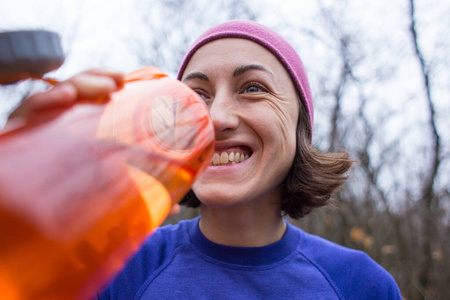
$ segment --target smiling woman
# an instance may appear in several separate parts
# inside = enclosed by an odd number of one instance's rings
[[[282,217],[286,214],[294,218],[302,217],[317,207],[327,205],[332,194],[345,180],[345,174],[352,164],[347,153],[323,153],[312,147],[313,103],[305,70],[298,55],[285,39],[270,29],[252,21],[230,21],[211,28],[196,40],[183,59],[177,77],[199,94],[208,108],[214,127],[216,139],[215,152],[211,163],[181,203],[200,208],[200,217],[158,229],[126,267],[102,293],[100,299],[361,299],[401,299],[397,285],[390,275],[364,253],[342,247],[306,233],[290,224]]]
[[[213,166],[208,168],[204,176],[197,181],[193,190],[202,203],[223,206],[219,213],[226,214],[226,207],[238,205],[242,218],[247,219],[242,211],[255,212],[267,206],[264,210],[267,216],[260,215],[260,219],[277,220],[271,214],[280,214],[272,203],[281,203],[280,185],[289,172],[295,152],[296,144],[296,128],[298,120],[299,103],[294,86],[287,72],[275,57],[263,47],[249,40],[234,38],[214,40],[200,48],[192,57],[184,72],[188,78],[191,73],[203,73],[209,80],[182,78],[183,82],[202,95],[209,109],[216,135],[216,154],[230,153],[236,150],[250,157],[240,164]],[[273,236],[266,242],[274,242],[280,238],[284,229],[281,225],[279,235]],[[200,222],[201,228],[208,217],[204,217]],[[259,241],[253,231],[252,238]],[[261,232],[265,239],[270,237]],[[267,221],[266,226],[274,226]],[[205,207],[200,210],[210,210]]]

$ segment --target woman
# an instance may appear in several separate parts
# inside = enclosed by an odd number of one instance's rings
[[[347,153],[329,154],[320,153],[311,146],[313,115],[313,105],[307,77],[301,61],[292,47],[277,33],[254,22],[246,21],[230,21],[212,28],[199,37],[184,58],[177,77],[198,93],[208,106],[216,134],[216,150],[211,165],[194,185],[182,204],[200,208],[200,217],[158,229],[126,267],[104,291],[99,299],[351,299],[401,299],[397,285],[390,275],[364,253],[344,248],[308,234],[289,224],[282,217],[286,214],[294,218],[303,217],[314,208],[327,204],[333,191],[342,184],[350,164]]]
[[[150,237],[122,271],[97,298],[106,299],[401,299],[397,285],[391,276],[364,253],[342,247],[302,231],[286,222],[282,216],[287,215],[293,218],[303,217],[317,207],[327,205],[332,193],[345,181],[345,174],[351,164],[347,153],[322,153],[311,147],[313,120],[313,104],[307,77],[300,58],[286,40],[270,29],[251,21],[231,21],[213,27],[198,38],[184,57],[177,77],[198,93],[209,109],[216,136],[216,150],[211,165],[194,185],[192,190],[181,203],[200,208],[200,217],[160,228]],[[93,99],[117,90],[123,77],[120,73],[92,70],[73,77],[48,92],[34,95],[12,115],[8,126],[12,127],[36,115],[44,108],[65,109],[81,99]]]

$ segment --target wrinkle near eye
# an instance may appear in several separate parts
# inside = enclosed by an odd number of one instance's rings
[[[286,134],[285,130],[287,126],[284,125],[287,123],[288,123],[290,118],[289,117],[290,113],[288,107],[281,105],[278,103],[274,101],[269,101],[268,103],[272,108],[279,118],[281,122],[280,121],[281,130]]]

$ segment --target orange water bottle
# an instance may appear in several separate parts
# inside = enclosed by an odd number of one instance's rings
[[[180,82],[165,75],[158,68],[148,67],[127,75],[122,89],[110,95],[110,100],[99,104],[80,103],[53,120],[30,128],[25,127],[0,134],[0,299],[88,299],[119,271],[153,229],[160,225],[166,217],[173,203],[178,202],[209,163],[214,149],[214,131],[206,107],[196,93]]]

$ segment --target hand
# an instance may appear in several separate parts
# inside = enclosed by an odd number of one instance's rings
[[[180,205],[178,203],[174,203],[176,204],[173,204],[170,211],[169,212],[168,217],[178,214],[180,211]]]
[[[6,125],[5,130],[12,127],[21,127],[27,124],[32,124],[44,122],[52,119],[64,110],[69,108],[78,102],[94,102],[106,98],[107,95],[119,89],[123,80],[124,75],[119,72],[114,72],[102,69],[92,69],[87,71],[80,73],[62,82],[55,85],[54,87],[47,91],[37,93],[27,98],[9,117]]]

